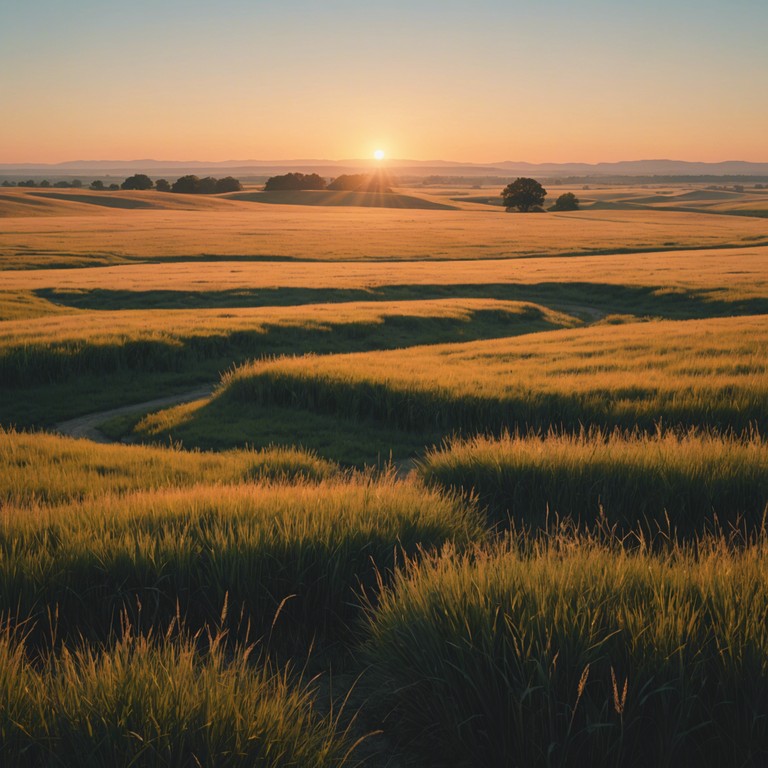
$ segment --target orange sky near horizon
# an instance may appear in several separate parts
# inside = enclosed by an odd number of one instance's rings
[[[263,0],[223,0],[215,6],[203,0],[137,0],[129,5],[92,0],[29,0],[0,7],[0,68],[11,75],[0,80],[3,119],[0,123],[0,163],[51,163],[81,159],[122,160],[145,158],[174,160],[325,159],[369,158],[381,147],[389,158],[468,161],[591,162],[662,158],[713,162],[727,160],[768,161],[768,49],[762,38],[768,26],[768,4],[762,0],[649,0],[631,7],[608,0],[545,0],[536,4],[512,0],[478,0],[471,8],[457,0],[391,0],[385,5],[349,0],[287,0],[278,7]]]

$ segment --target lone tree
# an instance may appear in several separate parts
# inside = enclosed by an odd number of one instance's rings
[[[528,212],[535,208],[539,208],[543,205],[547,192],[539,182],[531,178],[519,177],[515,181],[508,184],[501,193],[505,207],[508,211],[516,207],[521,212]]]
[[[550,210],[555,211],[569,211],[578,210],[580,206],[580,202],[573,192],[568,192],[559,196]]]
[[[170,192],[171,186],[167,179],[162,178],[155,181],[155,189],[160,192]]]
[[[154,184],[148,176],[144,174],[136,174],[125,179],[125,180],[121,185],[122,190],[148,190],[153,188]]]

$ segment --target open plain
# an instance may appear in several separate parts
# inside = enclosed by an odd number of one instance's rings
[[[768,762],[768,530],[768,190],[717,191],[693,182],[656,189],[610,183],[579,193],[582,211],[511,215],[498,205],[498,189],[410,188],[394,193],[241,193],[191,196],[156,192],[3,190],[0,203],[0,763],[23,765],[71,764],[87,753],[87,764],[322,766],[762,766]],[[81,420],[111,445],[67,436]],[[165,408],[141,406],[162,397]]]

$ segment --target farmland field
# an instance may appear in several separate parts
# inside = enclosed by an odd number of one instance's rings
[[[711,190],[692,183],[658,190],[608,184],[585,192],[582,211],[525,215],[503,213],[496,189],[408,188],[396,194],[266,193],[196,196],[143,192],[9,190],[0,197],[0,764],[82,765],[443,766],[763,766],[768,764],[768,530],[768,193]]]

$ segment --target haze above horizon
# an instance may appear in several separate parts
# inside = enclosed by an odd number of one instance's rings
[[[768,50],[762,38],[768,23],[768,4],[761,0],[652,0],[631,6],[610,0],[478,1],[471,5],[455,0],[391,0],[386,4],[344,0],[287,0],[279,5],[260,0],[222,0],[214,6],[204,0],[137,0],[130,4],[92,0],[28,0],[0,6],[0,68],[9,75],[0,81],[4,115],[0,128],[0,163],[54,163],[90,158],[186,157],[215,162],[239,158],[370,158],[380,148],[387,157],[466,162],[596,163],[660,157],[703,162],[735,160],[767,162],[768,104]]]

